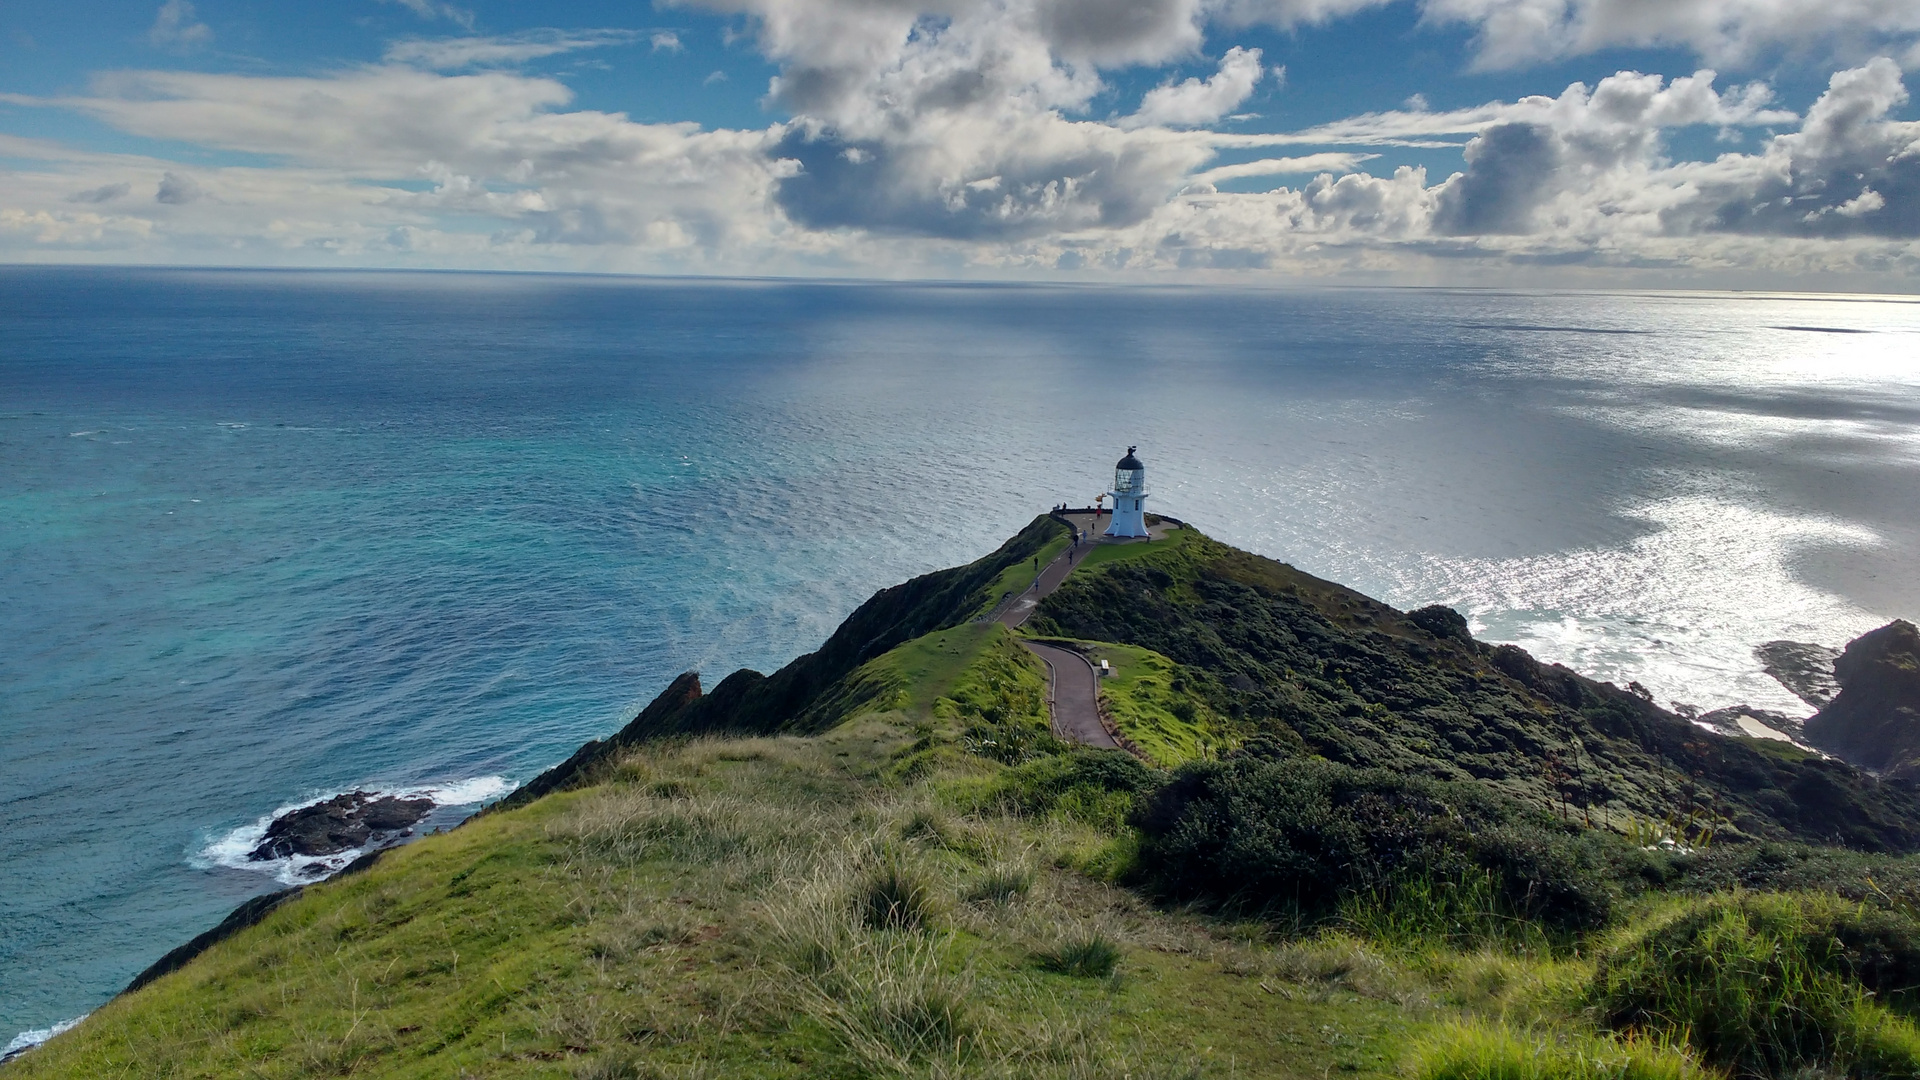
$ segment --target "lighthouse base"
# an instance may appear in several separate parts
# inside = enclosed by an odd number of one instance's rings
[[[1111,522],[1103,535],[1116,538],[1144,538],[1149,536],[1144,517],[1144,496],[1115,496],[1115,504]]]

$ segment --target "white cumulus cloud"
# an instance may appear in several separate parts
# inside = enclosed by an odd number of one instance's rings
[[[1163,126],[1196,127],[1215,123],[1233,111],[1251,95],[1265,73],[1261,64],[1262,50],[1235,46],[1221,60],[1217,73],[1205,80],[1190,78],[1181,83],[1163,85],[1148,92],[1137,111],[1122,122],[1121,127]]]
[[[1910,274],[1920,282],[1920,133],[1897,115],[1908,98],[1899,65],[1887,57],[1842,66],[1818,100],[1787,108],[1763,82],[1723,86],[1712,69],[1672,78],[1629,70],[1547,94],[1437,111],[1416,94],[1405,107],[1272,134],[1211,131],[1277,73],[1254,48],[1228,48],[1211,74],[1157,85],[1124,117],[1112,114],[1115,71],[1199,63],[1209,31],[1245,23],[1311,25],[1374,5],[1369,0],[683,0],[742,19],[748,40],[776,67],[766,102],[792,118],[741,131],[636,122],[621,113],[579,108],[566,84],[512,67],[580,49],[643,44],[670,53],[669,31],[562,30],[395,41],[380,64],[296,77],[137,70],[99,76],[86,93],[58,98],[0,95],[14,105],[74,110],[146,139],[249,154],[249,166],[92,154],[0,135],[11,162],[0,174],[0,256],[45,249],[159,251],[228,261],[249,250],[263,259],[766,272],[1043,272],[1351,274],[1386,279],[1602,271]],[[1594,0],[1424,0],[1427,18],[1479,26],[1481,58],[1561,55],[1645,35],[1709,52],[1746,55],[1787,34],[1789,0],[1724,4],[1717,39],[1681,19],[1692,0],[1650,11]],[[1676,130],[1743,132],[1745,151],[1702,161],[1670,160]],[[1900,34],[1904,10],[1834,0],[1861,40]],[[1393,146],[1459,151],[1463,166],[1445,174],[1381,159]],[[448,18],[440,0],[407,0],[423,17]],[[1274,177],[1269,191],[1221,191],[1257,177]]]
[[[1423,15],[1433,22],[1469,24],[1478,30],[1479,65],[1492,68],[1511,67],[1613,47],[1678,46],[1718,63],[1744,63],[1768,54],[1816,49],[1885,48],[1920,34],[1920,5],[1906,0],[1665,0],[1656,4],[1640,0],[1424,0]]]

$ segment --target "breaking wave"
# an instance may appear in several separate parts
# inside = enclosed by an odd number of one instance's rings
[[[357,788],[371,795],[412,799],[425,798],[434,802],[434,810],[420,823],[399,836],[377,837],[366,845],[326,856],[294,856],[256,861],[249,856],[260,845],[274,819],[333,798],[342,792],[330,792],[280,807],[254,821],[213,838],[188,859],[189,866],[204,870],[219,867],[266,874],[281,884],[290,886],[315,882],[333,874],[368,851],[394,846],[410,834],[457,823],[466,808],[494,801],[515,788],[516,783],[502,776],[485,776],[436,785],[393,789],[375,787]]]

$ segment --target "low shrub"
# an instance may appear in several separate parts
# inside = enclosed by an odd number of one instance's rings
[[[1505,1027],[1462,1023],[1445,1026],[1418,1045],[1412,1053],[1408,1071],[1415,1080],[1714,1080],[1714,1074],[1693,1061],[1684,1051],[1671,1045],[1640,1039],[1621,1039],[1564,1033],[1551,1037],[1520,1033]]]
[[[1605,925],[1620,891],[1609,855],[1625,842],[1560,821],[1477,785],[1439,782],[1384,770],[1360,770],[1316,759],[1243,756],[1182,766],[1136,818],[1143,834],[1140,869],[1163,893],[1224,906],[1325,918],[1358,897],[1371,897],[1379,915],[1416,923],[1438,914],[1445,924],[1493,918],[1531,920],[1561,935]],[[1402,902],[1427,909],[1403,919]]]
[[[1741,889],[1780,892],[1811,890],[1836,893],[1848,898],[1877,904],[1920,907],[1920,856],[1902,856],[1778,841],[1742,844],[1716,844],[1709,849],[1663,858],[1651,881],[1670,890],[1701,893]]]
[[[1914,987],[1920,984],[1920,924],[1908,916],[1817,893],[1771,894],[1735,893],[1673,902],[1615,933],[1599,950],[1588,999],[1600,1021],[1614,1030],[1684,1037],[1702,1060],[1745,1076],[1771,1076],[1806,1068],[1837,1068],[1857,1077],[1920,1076],[1920,1030],[1889,1006],[1912,1012]]]

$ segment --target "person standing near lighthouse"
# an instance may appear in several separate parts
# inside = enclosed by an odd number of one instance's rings
[[[1148,533],[1144,519],[1144,501],[1146,497],[1145,467],[1135,456],[1136,446],[1129,446],[1126,455],[1117,463],[1113,488],[1110,493],[1114,503],[1111,521],[1104,535],[1121,538],[1148,537]]]

